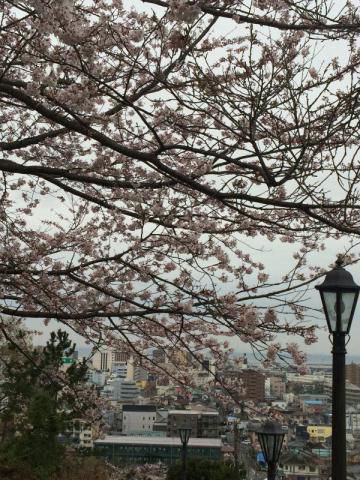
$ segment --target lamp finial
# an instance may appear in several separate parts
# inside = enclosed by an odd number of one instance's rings
[[[344,265],[344,255],[342,254],[338,254],[337,256],[336,263],[335,261],[336,266],[340,268],[341,267]]]

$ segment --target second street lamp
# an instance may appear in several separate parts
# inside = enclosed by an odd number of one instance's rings
[[[187,480],[187,446],[190,438],[191,432],[191,428],[179,428],[179,432],[180,438],[182,445],[182,480]]]
[[[277,466],[281,451],[285,434],[284,431],[280,425],[272,421],[267,421],[257,432],[258,437],[268,468],[267,480],[275,480],[276,476]]]
[[[342,480],[346,479],[346,429],[345,425],[346,407],[345,382],[346,373],[345,369],[346,337],[349,333],[357,302],[360,288],[353,280],[352,275],[343,268],[343,260],[339,257],[336,263],[336,267],[326,274],[324,281],[321,285],[315,287],[320,293],[323,307],[330,334],[332,334],[333,374],[332,399],[332,480]]]

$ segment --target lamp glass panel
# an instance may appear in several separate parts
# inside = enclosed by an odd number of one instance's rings
[[[341,324],[340,329],[341,327],[341,332],[347,332],[350,320],[354,302],[356,294],[356,292],[344,292],[340,294],[341,302]]]
[[[264,434],[260,436],[260,441],[263,452],[267,463],[272,463],[274,458],[275,438],[275,436],[270,434]]]
[[[276,437],[276,441],[274,453],[274,461],[277,462],[278,462],[280,455],[284,438],[285,435],[277,435]]]
[[[268,455],[265,439],[263,434],[259,434],[259,442],[260,440],[261,449],[264,455],[266,463],[267,461],[268,463]]]
[[[334,292],[324,291],[322,294],[326,312],[325,312],[329,323],[329,327],[331,332],[337,331],[336,330],[336,296],[337,296],[336,292]]]
[[[180,438],[181,442],[187,444],[189,440],[191,432],[191,429],[189,428],[180,428],[179,430]]]

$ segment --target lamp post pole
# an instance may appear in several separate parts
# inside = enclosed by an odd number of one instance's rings
[[[274,463],[270,462],[269,464],[268,462],[267,480],[276,480],[276,475],[277,467],[276,463]]]
[[[187,452],[187,445],[188,444],[184,443],[182,445],[182,480],[187,480],[187,460],[186,456]]]
[[[324,282],[316,287],[320,294],[329,331],[332,336],[333,371],[332,400],[332,464],[331,469],[332,473],[331,480],[346,480],[346,430],[345,426],[346,418],[346,398],[345,381],[346,375],[345,366],[346,344],[346,337],[349,333],[357,302],[360,288],[354,281],[351,274],[343,268],[344,259],[339,256],[336,262],[336,266],[325,275]]]
[[[187,480],[187,446],[190,438],[191,432],[191,428],[180,428],[179,431],[180,438],[182,445],[182,462],[181,467],[182,475],[182,480]]]
[[[345,343],[345,333],[333,333],[333,347],[332,351],[333,357],[333,370],[332,409],[332,479],[337,480],[346,479],[346,430],[345,426],[346,412],[345,379],[346,375],[345,370],[345,356],[346,352]]]

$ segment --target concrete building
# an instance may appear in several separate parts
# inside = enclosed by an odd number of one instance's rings
[[[307,426],[307,432],[309,436],[309,440],[314,443],[320,443],[324,442],[329,438],[332,436],[332,426],[330,425],[311,425]]]
[[[157,417],[156,412],[157,408],[153,405],[123,405],[122,412],[122,433],[124,434],[131,435],[142,434],[153,431],[153,426],[155,422]]]
[[[179,436],[173,437],[156,437],[134,436],[107,436],[103,439],[94,441],[95,453],[101,456],[114,465],[133,464],[157,463],[172,464],[178,462],[181,457],[182,448]],[[222,457],[222,442],[220,438],[196,438],[190,437],[187,449],[187,456],[197,458],[201,457],[211,460],[220,460]]]
[[[80,448],[93,448],[94,433],[90,425],[86,421],[79,419],[77,419],[70,422],[67,427],[65,434],[65,436],[72,446]]]
[[[332,386],[328,393],[324,385],[324,394],[300,394],[295,396],[294,401],[294,405],[300,409],[304,412],[307,412],[309,408],[309,405],[322,405],[325,410],[327,406],[330,407],[331,403],[331,398]]]
[[[322,384],[327,381],[332,379],[331,373],[318,372],[311,374],[302,374],[291,372],[286,372],[286,381],[289,383],[298,383],[306,385]]]
[[[346,404],[349,405],[356,405],[360,404],[360,387],[357,386],[352,384],[347,381],[346,382],[345,388],[346,392]],[[324,392],[328,394],[330,396],[332,392],[332,384],[329,382],[324,385]]]
[[[241,398],[248,400],[251,400],[255,402],[263,402],[265,399],[265,376],[261,373],[256,370],[251,369],[247,368],[249,369],[244,369],[238,372],[238,377],[241,381],[243,386],[243,394],[241,394]]]
[[[254,401],[256,403],[265,401],[265,375],[254,369],[247,368],[245,369],[232,369],[224,370],[221,374],[224,378],[231,379],[235,379],[240,380],[241,386],[239,389],[239,399],[248,400]]]
[[[360,433],[360,412],[347,412],[346,415],[346,430],[351,433],[359,437]]]
[[[322,476],[322,461],[316,456],[309,452],[302,450],[297,450],[285,453],[281,456],[279,466],[282,472],[282,478],[288,480],[321,480],[326,478]]]
[[[130,353],[125,350],[117,350],[109,348],[105,348],[97,350],[92,359],[93,368],[97,370],[106,371],[111,372],[114,366],[118,364],[122,364],[127,363],[130,357]]]
[[[139,396],[139,390],[137,386],[135,381],[131,380],[115,379],[111,384],[113,391],[113,400],[124,403],[131,403],[136,401]]]
[[[350,383],[359,387],[360,387],[360,364],[350,363],[352,364],[346,365],[346,380]]]
[[[196,438],[215,438],[219,436],[219,414],[217,411],[183,410],[169,410],[167,422],[167,437],[174,437],[178,435],[179,428],[191,428],[191,437]]]
[[[103,387],[105,384],[106,379],[106,375],[104,371],[90,369],[87,374],[87,378],[89,383],[93,384],[99,387]]]
[[[273,377],[269,377],[270,383],[270,394],[272,398],[281,399],[283,398],[286,393],[286,385],[284,381],[281,377],[275,376],[271,376]]]

